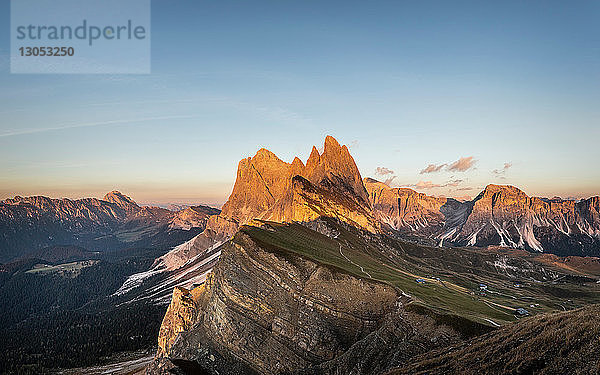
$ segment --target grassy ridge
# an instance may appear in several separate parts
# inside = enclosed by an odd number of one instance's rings
[[[564,308],[572,308],[589,303],[598,302],[598,289],[588,285],[570,284],[557,285],[545,283],[528,283],[518,288],[514,286],[514,280],[500,273],[477,266],[471,267],[467,263],[484,263],[495,256],[467,249],[434,249],[394,240],[377,238],[367,238],[367,234],[356,232],[334,224],[336,235],[331,238],[298,224],[285,224],[269,222],[262,228],[248,226],[241,229],[263,247],[286,253],[296,254],[361,278],[366,278],[389,284],[412,297],[415,303],[444,314],[451,314],[488,325],[500,325],[517,319],[514,313],[517,307],[527,308],[532,314]],[[480,282],[489,285],[485,296],[478,293]],[[572,306],[564,306],[570,296],[577,296],[569,299]],[[416,279],[423,279],[421,284]],[[444,254],[445,251],[456,252]]]

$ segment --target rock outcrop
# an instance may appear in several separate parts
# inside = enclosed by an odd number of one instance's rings
[[[385,284],[358,278],[300,257],[260,247],[252,238],[241,231],[222,248],[221,258],[198,297],[186,297],[186,291],[176,289],[159,337],[159,350],[152,373],[160,373],[161,356],[175,362],[182,360],[199,364],[210,373],[227,373],[231,362],[213,360],[234,355],[239,365],[245,369],[240,373],[279,373],[298,370],[334,359],[349,349],[352,344],[378,329],[385,316],[396,310],[400,295],[393,288]]]
[[[171,346],[179,333],[189,330],[192,326],[195,320],[198,309],[198,298],[204,290],[204,285],[190,290],[180,287],[174,287],[172,299],[163,319],[159,333],[158,340],[158,347],[157,356],[161,357],[166,355],[170,352]]]

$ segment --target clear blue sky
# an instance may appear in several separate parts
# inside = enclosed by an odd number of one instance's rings
[[[58,197],[98,196],[116,188],[143,202],[223,202],[231,191],[238,160],[265,146],[289,162],[296,154],[305,160],[313,144],[320,145],[328,133],[349,146],[364,177],[393,178],[392,186],[412,186],[431,195],[473,196],[488,183],[514,184],[531,195],[584,197],[600,193],[600,1],[394,1],[390,2],[316,1],[152,1],[152,75],[11,75],[9,64],[9,1],[0,0],[0,199],[15,195],[43,194]],[[447,170],[460,157],[473,157],[474,163],[467,171]],[[437,172],[419,174],[428,164],[448,164]],[[394,174],[376,175],[377,166],[393,170]]]

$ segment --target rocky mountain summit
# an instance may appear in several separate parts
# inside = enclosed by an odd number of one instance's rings
[[[322,155],[314,146],[305,165],[298,157],[290,163],[284,162],[269,150],[261,149],[253,156],[241,160],[238,165],[236,180],[231,194],[220,214],[209,219],[205,231],[199,235],[187,246],[175,249],[159,259],[154,267],[172,270],[179,268],[189,261],[231,238],[241,226],[249,223],[255,219],[267,219],[281,222],[308,221],[324,216],[336,217],[343,221],[358,225],[368,230],[376,231],[379,224],[372,215],[369,199],[359,171],[346,146],[341,146],[332,136],[326,136]]]

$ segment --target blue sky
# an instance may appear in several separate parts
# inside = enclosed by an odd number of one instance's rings
[[[493,2],[469,1],[378,2],[296,1],[209,2],[197,1],[152,1],[152,75],[25,75],[9,74],[9,1],[0,0],[0,200],[9,196],[41,194],[59,197],[99,196],[116,188],[143,202],[223,202],[231,190],[238,161],[265,146],[289,162],[296,154],[305,160],[313,144],[320,146],[328,133],[349,146],[363,177],[393,178],[392,186],[411,186],[430,195],[474,196],[488,183],[513,184],[531,195],[584,197],[600,194],[600,22],[600,1],[515,1]],[[461,158],[472,158],[467,170],[449,170],[449,166]],[[435,173],[419,173],[430,164],[445,166]],[[377,176],[377,167],[384,167],[394,172]]]

